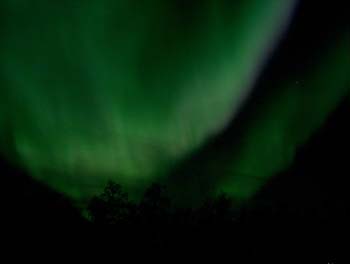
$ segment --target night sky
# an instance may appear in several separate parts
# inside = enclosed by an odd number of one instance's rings
[[[246,199],[252,196],[273,176],[290,165],[296,152],[323,123],[339,102],[349,94],[350,74],[350,31],[341,6],[317,4],[309,5],[302,1],[249,0],[239,1],[213,0],[166,0],[133,1],[91,0],[85,1],[1,0],[0,6],[0,149],[7,159],[28,170],[34,178],[75,199],[85,198],[101,190],[108,179],[121,183],[135,195],[147,185],[156,181],[165,182],[175,195],[183,195],[189,200],[224,191],[237,199]]]

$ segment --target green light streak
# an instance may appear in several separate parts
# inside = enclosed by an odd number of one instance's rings
[[[6,152],[14,149],[20,163],[29,169],[33,176],[70,195],[79,198],[98,190],[109,177],[127,186],[142,185],[164,174],[182,157],[197,148],[223,128],[246,98],[267,56],[284,28],[292,9],[294,1],[262,1],[250,0],[231,2],[207,0],[193,3],[193,7],[184,13],[179,1],[141,1],[136,5],[134,1],[63,1],[49,2],[41,0],[31,1],[15,1],[3,0],[0,5],[2,16],[0,56],[2,76],[0,126],[8,130],[13,138],[13,145],[4,147]]]

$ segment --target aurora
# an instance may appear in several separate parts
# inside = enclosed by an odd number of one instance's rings
[[[81,199],[99,191],[110,178],[136,191],[153,181],[163,181],[178,185],[177,180],[167,179],[179,162],[193,154],[226,129],[248,99],[271,54],[290,25],[297,1],[251,0],[239,1],[207,0],[203,1],[155,0],[145,1],[105,0],[48,2],[41,0],[3,0],[0,4],[1,15],[0,74],[0,135],[1,149],[7,157],[28,170],[33,177],[76,199]],[[239,148],[226,151],[224,158],[216,151],[201,168],[209,181],[213,192],[225,191],[235,197],[246,199],[255,193],[266,180],[292,160],[295,151],[312,133],[346,94],[349,73],[348,34],[341,32],[335,40],[326,47],[329,52],[320,56],[318,66],[272,83],[277,91],[257,109],[258,116],[244,134]],[[201,183],[193,178],[188,186],[190,192],[196,193]],[[219,182],[215,180],[217,173],[226,174]],[[302,127],[300,117],[306,118]]]

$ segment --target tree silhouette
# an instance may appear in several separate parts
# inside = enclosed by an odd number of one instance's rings
[[[195,221],[205,224],[228,224],[234,222],[236,219],[237,213],[236,208],[232,199],[225,194],[221,194],[215,198],[209,198],[205,200],[202,206],[197,209],[196,216],[197,220]]]
[[[237,219],[237,211],[233,201],[227,195],[222,194],[215,198],[208,199],[198,208],[180,208],[174,207],[166,192],[166,188],[160,184],[154,183],[146,189],[139,203],[134,203],[129,200],[127,193],[123,191],[121,186],[109,180],[102,194],[96,196],[91,199],[88,205],[88,209],[92,222],[98,224],[106,224],[113,225],[129,223],[128,224],[136,223],[151,226],[158,226],[156,227],[166,226],[171,223],[176,224],[194,225],[199,224],[233,224]]]
[[[141,204],[150,208],[166,209],[171,205],[169,197],[166,195],[166,191],[165,187],[159,184],[155,183],[153,183],[145,192],[143,198],[141,202]]]
[[[98,196],[93,197],[90,201],[88,205],[88,209],[91,218],[94,223],[99,224],[112,224],[125,223],[130,216],[131,212],[133,208],[132,203],[129,201],[127,193],[122,191],[121,185],[115,183],[109,180],[102,194]]]
[[[166,194],[166,190],[164,186],[163,186],[154,182],[144,193],[143,197],[138,207],[140,216],[144,222],[149,223],[155,223],[161,221],[165,221],[169,220],[170,215],[171,211],[171,203],[169,198]]]

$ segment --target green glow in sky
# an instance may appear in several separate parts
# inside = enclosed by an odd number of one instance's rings
[[[326,118],[345,96],[349,96],[350,74],[350,54],[349,50],[350,34],[339,38],[333,45],[327,48],[327,52],[320,57],[320,64],[315,64],[313,68],[275,84],[281,88],[271,96],[270,100],[258,107],[257,112],[260,112],[242,139],[242,145],[238,151],[238,155],[229,162],[225,161],[228,165],[222,167],[227,169],[226,174],[230,176],[220,183],[218,190],[223,190],[237,197],[246,198],[255,193],[268,178],[290,165],[293,160],[296,150],[322,125]]]
[[[1,15],[0,74],[1,85],[0,126],[4,153],[16,153],[16,160],[27,168],[34,177],[73,197],[84,197],[101,188],[109,178],[132,188],[137,188],[166,175],[176,162],[196,149],[224,128],[245,100],[282,32],[286,29],[295,1],[256,0],[234,1],[212,0],[194,1],[164,0],[134,1],[90,0],[86,1],[2,0],[0,4]],[[291,158],[294,149],[321,121],[345,91],[330,86],[344,81],[344,71],[329,73],[325,65],[350,65],[343,61],[345,51],[343,46],[338,53],[325,58],[321,68],[311,72],[303,84],[322,89],[310,106],[310,116],[319,115],[304,133],[294,127],[295,103],[309,103],[306,98],[315,93],[299,94],[293,90],[294,80],[288,80],[278,85],[291,87],[276,95],[274,101],[262,111],[263,116],[247,134],[240,157],[230,163],[230,175],[220,188],[240,197],[251,195],[263,180],[254,181],[258,173],[264,180]],[[292,142],[284,150],[284,141]],[[10,135],[14,142],[6,139]]]

